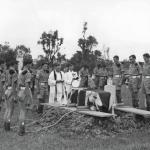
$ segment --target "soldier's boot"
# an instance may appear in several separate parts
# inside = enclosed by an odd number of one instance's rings
[[[23,122],[19,127],[19,130],[18,135],[21,136],[25,135],[25,126]]]
[[[10,121],[5,121],[4,123],[4,127],[5,131],[10,131]]]

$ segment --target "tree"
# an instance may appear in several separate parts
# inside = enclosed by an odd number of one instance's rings
[[[90,35],[86,39],[85,34],[87,30],[87,22],[85,22],[83,28],[83,33],[82,31],[83,37],[78,39],[78,45],[81,49],[81,51],[76,51],[76,52],[72,57],[70,60],[71,63],[75,66],[75,70],[78,71],[79,71],[79,70],[83,64],[85,64],[89,66],[90,73],[91,72],[92,72],[94,67],[95,67],[97,59],[101,56],[101,52],[99,50],[93,51],[93,49],[98,43],[95,37]]]
[[[6,44],[6,41],[4,45],[2,44],[0,44],[0,60],[4,60],[2,61],[6,62],[7,65],[9,62],[9,64],[12,63],[16,62],[16,55],[17,55],[15,51],[10,47],[8,41]]]
[[[23,56],[27,54],[30,54],[31,52],[30,48],[28,48],[24,45],[20,45],[16,46],[15,50],[18,55],[18,53]]]
[[[59,51],[57,54],[57,58],[56,58],[59,63],[62,63],[67,61],[66,56],[65,54],[62,55]]]
[[[82,31],[83,35],[83,38],[80,38],[78,41],[78,46],[81,48],[82,52],[82,63],[84,64],[88,62],[89,60],[88,59],[88,55],[92,53],[93,49],[93,47],[97,46],[98,43],[95,37],[90,35],[90,37],[89,35],[86,39],[85,35],[87,30],[87,22],[85,22],[83,28],[83,33]]]
[[[50,33],[43,32],[39,41],[38,40],[38,44],[41,44],[44,52],[46,55],[47,60],[49,64],[49,65],[53,66],[54,60],[55,60],[55,56],[58,52],[59,51],[61,46],[63,43],[63,38],[59,38],[58,35],[58,31],[56,30],[57,31],[52,32],[54,31],[48,32]]]

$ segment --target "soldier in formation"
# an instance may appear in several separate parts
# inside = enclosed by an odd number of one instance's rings
[[[133,107],[138,108],[139,106],[139,100],[138,95],[141,84],[141,72],[139,64],[136,61],[136,57],[135,55],[131,55],[129,58],[130,63],[128,73],[128,78],[129,84],[128,82],[130,92],[131,92],[132,103]]]
[[[49,73],[48,64],[47,62],[43,62],[42,67],[42,69],[37,72],[36,79],[36,88],[37,92],[38,104],[38,110],[37,108],[38,113],[43,113],[43,105],[41,105],[41,103],[45,103],[47,98],[48,98],[48,83]]]
[[[123,71],[121,63],[119,61],[119,55],[118,57],[117,55],[113,57],[113,61],[114,61],[112,68],[113,68],[113,85],[117,86],[116,87],[116,100],[118,104],[122,102],[121,99],[121,89],[122,83]]]
[[[143,92],[146,96],[146,102],[147,110],[150,111],[150,55],[148,53],[144,53],[146,54],[143,54],[144,64],[142,72],[142,86],[141,87]]]
[[[6,71],[5,82],[6,80],[5,85],[5,105],[6,109],[5,107],[4,120],[4,129],[7,131],[11,130],[10,129],[10,125],[14,109],[14,105],[17,100],[17,84],[18,78],[17,71],[15,69],[15,61],[13,64],[12,62],[9,64],[7,64],[7,68],[8,68]]]
[[[23,62],[23,69],[19,75],[18,76],[18,101],[20,110],[19,119],[19,133],[17,133],[21,136],[25,134],[25,123],[26,109],[26,105],[29,101],[32,104],[33,103],[32,98],[31,87],[30,89],[31,82],[31,78],[32,76],[30,72],[30,68],[32,63],[32,60],[30,59],[25,59]]]
[[[93,72],[94,76],[95,82],[96,87],[101,90],[104,90],[104,86],[108,83],[107,82],[108,73],[106,69],[106,65],[102,62],[98,64],[96,68],[95,68]]]

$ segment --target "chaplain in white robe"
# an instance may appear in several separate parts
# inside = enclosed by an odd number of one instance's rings
[[[56,63],[58,64],[55,63],[54,70],[50,73],[49,77],[48,82],[50,86],[49,101],[49,103],[53,103],[55,102],[55,98],[58,103],[62,104],[66,103],[66,97],[64,87],[64,74],[61,70],[61,68],[60,64]]]
[[[67,95],[66,93],[67,97],[68,99],[69,97],[70,92],[71,94],[72,86],[72,82],[78,78],[78,77],[77,73],[73,71],[74,68],[72,64],[69,64],[68,67],[69,69],[67,73],[66,72],[65,83],[66,91]]]

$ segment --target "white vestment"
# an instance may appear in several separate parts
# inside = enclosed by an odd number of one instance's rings
[[[67,99],[70,92],[71,94],[72,84],[73,79],[74,79],[78,77],[76,72],[72,71],[69,70],[66,74],[65,72],[65,86],[67,95]]]
[[[54,103],[55,101],[55,96],[57,100],[57,102],[59,102],[61,104],[65,104],[66,100],[66,96],[64,90],[65,92],[64,87],[64,83],[60,82],[62,83],[56,83],[57,79],[58,81],[60,80],[64,81],[64,73],[62,72],[56,72],[55,70],[56,75],[56,79],[55,81],[54,71],[52,71],[49,76],[48,82],[50,86],[49,102],[50,103]],[[61,98],[64,96],[64,99]]]

